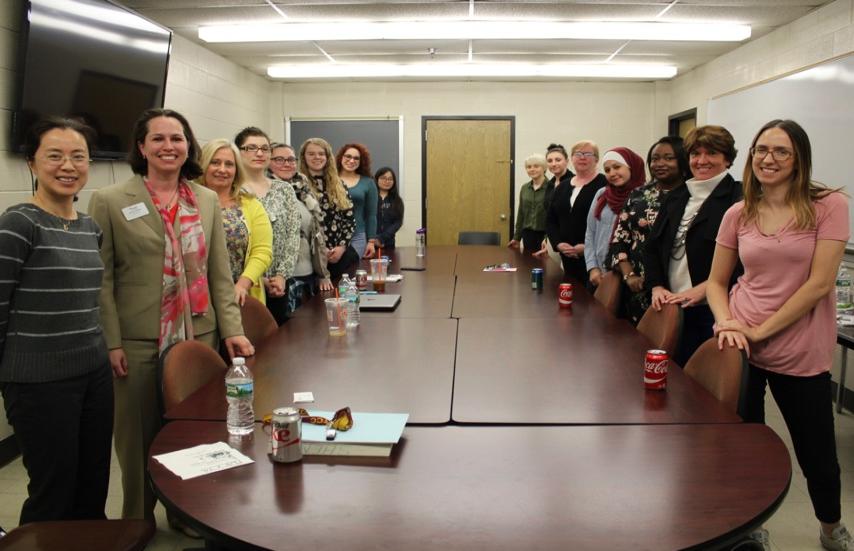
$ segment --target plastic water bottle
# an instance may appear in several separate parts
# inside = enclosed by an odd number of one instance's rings
[[[253,405],[254,387],[253,377],[249,369],[245,364],[245,359],[241,357],[235,357],[230,368],[225,377],[226,391],[226,396],[228,403],[227,428],[230,435],[245,435],[254,432],[255,419]]]
[[[419,228],[416,232],[416,257],[424,257],[426,252],[426,228]]]
[[[355,280],[350,279],[348,287],[345,296],[348,300],[349,307],[347,319],[347,328],[353,328],[358,326],[360,322],[360,295]]]
[[[837,313],[844,314],[850,313],[854,307],[852,304],[852,291],[851,286],[852,282],[850,274],[844,265],[840,265],[836,280],[836,303]]]
[[[338,294],[339,298],[344,298],[349,288],[349,284],[350,280],[349,275],[345,273],[342,275],[338,285]]]

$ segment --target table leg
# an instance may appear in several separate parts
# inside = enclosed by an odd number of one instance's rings
[[[843,399],[845,387],[845,380],[847,364],[848,346],[843,346],[841,361],[839,383],[837,397],[836,412],[841,414],[843,406]]]

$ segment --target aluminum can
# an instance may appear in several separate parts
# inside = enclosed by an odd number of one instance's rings
[[[568,283],[561,283],[559,286],[559,306],[562,308],[567,308],[571,307],[573,298],[573,288],[572,284]]]
[[[644,384],[646,389],[651,390],[665,390],[666,388],[669,357],[668,352],[661,350],[651,349],[646,352],[644,366]]]
[[[368,278],[367,271],[363,270],[356,270],[355,274],[356,284],[357,288],[362,291],[367,290],[368,286]]]
[[[531,288],[534,290],[542,290],[544,283],[544,270],[541,268],[534,268],[531,272]]]
[[[270,438],[269,453],[273,461],[284,463],[296,462],[302,460],[301,439],[301,418],[297,409],[292,407],[284,407],[273,410]]]

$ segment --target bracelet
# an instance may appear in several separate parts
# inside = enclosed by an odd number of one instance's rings
[[[633,271],[632,271],[627,274],[624,274],[623,277],[623,281],[626,282],[627,282],[629,278],[637,276]]]

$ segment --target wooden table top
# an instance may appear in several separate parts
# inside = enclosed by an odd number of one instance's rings
[[[223,422],[178,421],[167,424],[150,447],[153,455],[204,443],[226,441],[256,461],[252,464],[184,481],[150,458],[149,469],[157,494],[177,515],[207,538],[236,549],[300,549],[324,551],[392,549],[421,550],[558,550],[617,549],[650,550],[721,547],[765,521],[784,499],[792,473],[785,445],[767,426],[754,424],[577,426],[408,427],[390,458],[305,458],[297,464],[274,464],[266,456],[267,437],[259,426],[254,435],[230,441]]]
[[[347,405],[354,411],[389,412],[408,412],[412,423],[448,423],[450,417],[457,319],[364,317],[357,331],[344,337],[329,337],[325,318],[293,318],[267,341],[259,344],[255,356],[247,362],[255,378],[254,412],[259,419],[277,407],[292,404],[294,392],[313,391],[316,409],[336,410]],[[167,419],[194,419],[225,420],[227,408],[222,380],[214,380],[166,413]]]

